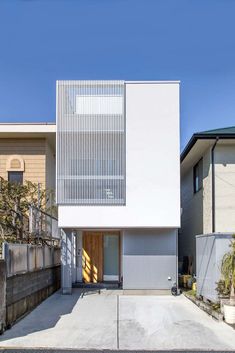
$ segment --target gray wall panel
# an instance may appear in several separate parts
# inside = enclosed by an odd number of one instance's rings
[[[131,230],[125,230],[123,234],[123,289],[170,289],[176,280],[177,265],[176,250],[176,229],[133,229]],[[167,279],[171,276],[171,280]]]

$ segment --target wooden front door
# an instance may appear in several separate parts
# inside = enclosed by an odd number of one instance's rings
[[[83,232],[83,254],[82,259],[83,275],[83,279],[85,283],[95,283],[103,281],[103,237],[102,233],[98,232]]]

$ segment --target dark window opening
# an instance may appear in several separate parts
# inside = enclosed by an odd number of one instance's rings
[[[12,183],[23,184],[23,172],[21,171],[9,171],[8,174],[8,181]]]
[[[202,159],[194,166],[193,171],[193,181],[194,193],[196,193],[200,190],[202,189],[203,181],[203,166]]]

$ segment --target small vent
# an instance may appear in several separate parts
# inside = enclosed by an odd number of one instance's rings
[[[18,155],[13,155],[9,157],[6,163],[6,170],[9,171],[24,171],[24,161],[22,157]]]
[[[21,161],[17,159],[12,159],[10,163],[10,167],[13,169],[15,169],[19,168],[20,170],[21,166]]]

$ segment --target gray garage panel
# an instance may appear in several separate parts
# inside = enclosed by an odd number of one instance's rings
[[[123,234],[123,289],[170,289],[176,280],[177,265],[176,250],[176,229],[145,229],[137,230],[133,229],[131,230],[125,230]]]

